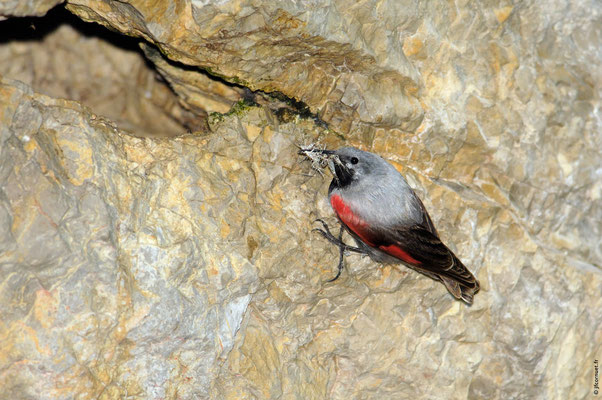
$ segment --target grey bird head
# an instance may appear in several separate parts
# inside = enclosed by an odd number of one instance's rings
[[[382,226],[389,223],[394,224],[402,222],[420,222],[424,220],[421,204],[403,176],[396,170],[394,166],[378,155],[351,147],[343,147],[336,150],[324,150],[312,149],[313,155],[318,155],[326,160],[334,176],[329,189],[329,195],[337,194],[343,198],[345,202],[354,206],[366,221],[380,222]]]
[[[370,180],[377,182],[391,175],[396,175],[400,176],[393,166],[377,155],[351,147],[344,147],[332,152],[329,158],[329,166],[335,177],[333,184],[339,188],[346,188],[353,184],[357,184],[363,181]]]

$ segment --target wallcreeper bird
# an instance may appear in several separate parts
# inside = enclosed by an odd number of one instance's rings
[[[313,147],[309,149],[302,149],[298,152],[314,160],[319,156],[326,160],[334,176],[329,188],[329,200],[341,224],[341,228],[338,238],[333,236],[325,222],[318,218],[324,229],[315,229],[327,239],[339,247],[340,255],[337,275],[329,281],[334,281],[340,276],[343,266],[343,255],[346,250],[369,255],[374,261],[386,263],[401,263],[444,284],[450,293],[456,298],[472,304],[474,295],[480,290],[479,282],[447,246],[442,243],[430,217],[423,204],[401,174],[393,166],[378,155],[350,147],[344,147],[337,150],[320,150]],[[358,247],[350,246],[342,242],[343,226],[357,242]]]

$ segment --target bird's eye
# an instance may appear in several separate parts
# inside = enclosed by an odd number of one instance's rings
[[[352,157],[350,160],[351,163],[354,164],[358,164],[359,161],[357,157]]]

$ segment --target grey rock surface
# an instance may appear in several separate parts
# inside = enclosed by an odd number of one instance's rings
[[[258,286],[256,267],[237,252],[231,251],[237,240],[222,236],[230,215],[249,208],[233,195],[246,190],[248,183],[233,184],[209,165],[220,161],[218,155],[203,160],[197,137],[157,143],[120,135],[110,122],[99,119],[76,103],[36,95],[17,81],[2,81],[1,176],[2,197],[0,263],[2,270],[2,324],[3,352],[1,384],[3,394],[23,398],[124,397],[159,398],[206,393],[217,372],[218,361],[230,352],[252,294]],[[207,207],[208,202],[229,198],[220,210]],[[214,216],[198,220],[201,209]],[[169,179],[163,174],[179,171]],[[186,150],[193,147],[197,155]]]
[[[16,18],[6,21],[1,28],[4,36],[0,38],[4,44],[0,46],[0,74],[26,83],[37,92],[53,97],[75,100],[93,109],[96,114],[106,117],[118,124],[120,128],[139,136],[177,136],[189,130],[201,130],[206,124],[206,116],[190,113],[188,104],[182,105],[179,97],[158,77],[158,73],[149,67],[135,38],[126,38],[119,34],[84,22],[64,9],[57,8],[50,11],[45,18]],[[203,111],[226,111],[239,99],[232,99],[229,104],[223,104],[221,108],[215,110],[208,104]]]
[[[10,17],[39,16],[43,16],[51,9],[57,5],[63,3],[64,0],[3,0],[0,4],[0,21]]]

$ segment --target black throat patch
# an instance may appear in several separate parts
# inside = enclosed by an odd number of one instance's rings
[[[331,183],[329,188],[329,192],[336,188],[344,188],[350,185],[352,181],[353,175],[353,171],[335,163],[334,166],[336,177],[334,177]]]

